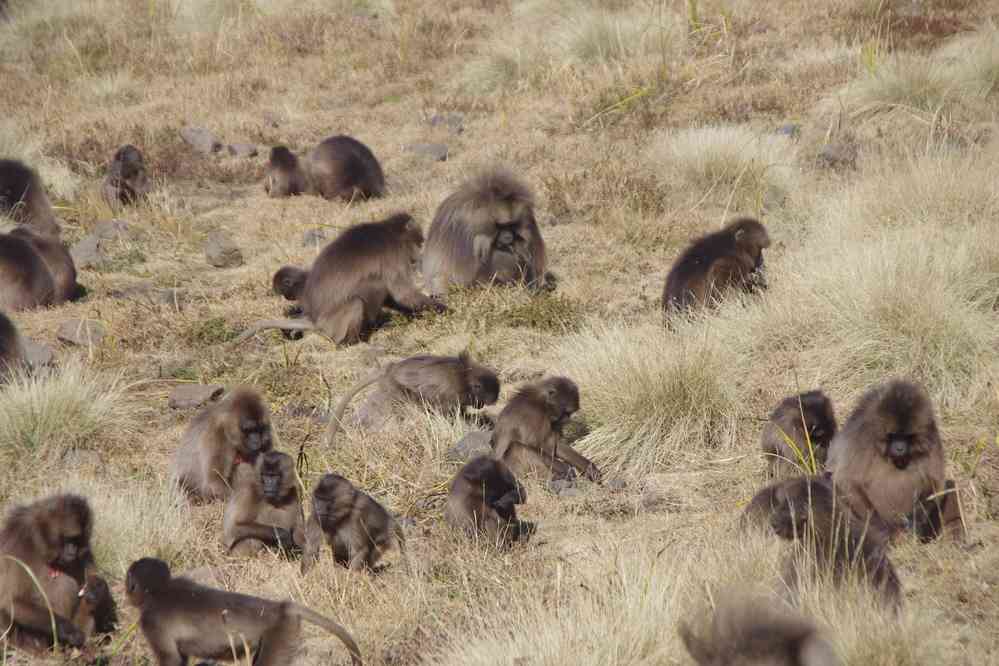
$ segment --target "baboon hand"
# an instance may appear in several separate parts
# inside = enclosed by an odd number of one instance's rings
[[[479,235],[474,237],[473,242],[473,252],[478,263],[483,264],[487,262],[491,254],[492,248],[492,237],[485,235]]]

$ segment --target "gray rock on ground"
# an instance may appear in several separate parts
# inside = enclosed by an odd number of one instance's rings
[[[449,154],[449,150],[447,144],[437,143],[417,143],[406,146],[406,150],[434,161],[447,161]]]
[[[855,168],[858,155],[858,148],[856,144],[851,141],[844,139],[839,139],[831,142],[823,146],[817,158],[817,162],[820,167],[836,169],[851,169]]]
[[[206,155],[218,152],[222,149],[223,145],[209,129],[198,126],[186,126],[180,130],[180,134],[184,141],[197,151]]]
[[[97,346],[106,335],[105,327],[99,322],[91,320],[71,320],[62,323],[57,332],[57,337],[60,341],[79,346]]]
[[[220,231],[210,232],[207,238],[205,252],[209,264],[218,268],[228,268],[243,265],[243,257],[240,249],[229,235]]]
[[[456,135],[461,134],[464,130],[464,119],[461,113],[446,113],[436,114],[430,118],[430,125],[433,127],[445,127],[451,134]]]
[[[464,435],[446,454],[446,458],[451,461],[467,462],[480,455],[490,455],[492,451],[490,444],[492,433],[481,431],[471,431]]]
[[[175,387],[171,392],[168,399],[168,406],[174,409],[194,409],[215,401],[221,397],[224,392],[224,387],[220,385],[181,384]]]
[[[153,305],[166,305],[178,311],[182,310],[187,304],[189,300],[189,296],[186,290],[174,287],[170,288],[159,288],[149,281],[143,281],[123,287],[110,290],[108,294],[111,298],[137,301]]]
[[[241,158],[257,157],[259,151],[257,144],[243,143],[236,143],[227,145],[227,151],[230,156]]]
[[[26,338],[22,338],[26,359],[30,366],[36,368],[54,365],[55,359],[55,351],[49,346],[42,343],[36,343]]]
[[[107,250],[112,242],[136,239],[140,234],[131,228],[126,221],[118,219],[99,222],[90,234],[81,239],[71,248],[70,253],[77,268],[93,268],[108,260],[109,256]]]

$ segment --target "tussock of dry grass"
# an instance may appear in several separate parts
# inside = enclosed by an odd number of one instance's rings
[[[45,155],[40,141],[25,127],[11,119],[0,119],[0,156],[5,159],[19,159],[36,170],[50,193],[59,199],[68,199],[75,195],[81,184],[81,178],[75,174],[61,161]]]

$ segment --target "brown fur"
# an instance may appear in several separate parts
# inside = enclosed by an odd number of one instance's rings
[[[841,663],[830,645],[819,633],[811,622],[787,610],[779,609],[774,601],[744,596],[740,597],[728,596],[721,599],[709,621],[700,619],[696,622],[697,628],[686,622],[680,624],[678,632],[687,650],[699,666],[837,666]]]
[[[498,417],[492,440],[494,457],[504,462],[517,477],[536,476],[540,473],[550,477],[560,478],[572,475],[573,468],[593,481],[600,482],[602,475],[594,464],[561,439],[563,427],[579,408],[579,390],[573,381],[564,377],[550,377],[521,388],[506,405]]]
[[[830,441],[837,431],[837,424],[832,404],[828,397],[821,391],[816,390],[789,397],[781,401],[771,414],[769,422],[765,425],[761,437],[761,448],[768,463],[769,474],[772,478],[779,471],[793,471],[799,475],[803,472],[797,455],[787,439],[792,441],[806,461],[810,463],[810,455],[814,455],[817,471],[821,468],[826,459]]]
[[[159,666],[185,666],[190,658],[198,657],[214,660],[230,660],[244,657],[244,641],[255,654],[253,661],[254,666],[284,666],[292,663],[298,649],[302,619],[315,624],[337,636],[350,652],[353,666],[362,666],[360,651],[352,636],[339,624],[292,601],[276,601],[210,588],[182,577],[174,579],[166,562],[151,558],[144,558],[131,563],[126,576],[126,592],[129,603],[140,610],[139,626]]]
[[[298,157],[285,146],[275,146],[271,150],[266,170],[265,185],[265,190],[270,197],[274,198],[298,195],[305,193],[308,189],[307,177]]]
[[[4,313],[0,310],[0,384],[5,383],[10,372],[26,367],[26,353],[23,341],[13,321]]]
[[[69,252],[57,236],[42,235],[25,227],[19,227],[7,234],[0,234],[0,309],[15,311],[62,304],[67,301],[80,299],[86,291],[77,283],[75,266]]]
[[[28,225],[35,231],[41,234],[58,237],[60,230],[40,177],[35,171],[22,162],[16,160],[0,159],[0,214],[8,215],[17,222]]]
[[[763,271],[763,249],[769,247],[771,242],[765,227],[753,218],[737,218],[720,231],[701,237],[688,246],[675,262],[667,278],[663,296],[663,307],[666,313],[691,307],[710,305],[726,291],[733,288],[750,292],[767,287]]]
[[[330,546],[335,561],[352,569],[366,568],[372,571],[384,552],[395,542],[402,553],[405,548],[404,534],[397,521],[375,500],[365,493],[355,488],[351,482],[338,474],[325,474],[314,490],[312,500],[312,513],[306,524],[306,544],[304,549],[301,568],[304,575],[318,562],[321,548],[324,543]]]
[[[360,340],[376,326],[384,307],[390,307],[406,314],[412,314],[426,309],[447,310],[443,305],[419,291],[415,286],[413,264],[418,258],[424,235],[409,214],[396,214],[383,221],[357,225],[345,231],[323,250],[308,273],[299,297],[306,320],[271,320],[255,323],[232,343],[239,344],[258,332],[273,328],[303,331],[317,329],[338,344],[351,344]],[[286,267],[278,271],[279,275],[287,271]]]
[[[944,521],[943,529],[956,536],[964,535],[956,493],[949,493],[930,499],[947,488],[943,449],[930,399],[924,388],[911,382],[892,380],[870,390],[863,396],[845,424],[830,444],[828,467],[835,482],[854,508],[873,511],[880,520],[896,529],[912,524],[921,538],[932,539]],[[898,447],[899,456],[890,456],[892,446]],[[941,522],[941,514],[949,517]]]
[[[142,153],[134,146],[129,144],[121,147],[115,152],[102,185],[102,194],[105,201],[112,209],[135,203],[145,197],[149,190],[149,182]]]
[[[223,520],[224,544],[228,552],[235,555],[255,555],[267,546],[289,551],[304,546],[304,517],[295,476],[294,462],[290,456],[284,453],[272,450],[258,456],[254,466],[240,465],[235,479],[233,492],[227,501]]]
[[[423,271],[430,293],[437,295],[446,293],[450,284],[464,286],[491,281],[502,282],[522,282],[535,287],[544,287],[546,277],[546,250],[534,213],[534,198],[529,189],[509,171],[494,169],[485,172],[465,183],[439,206],[432,223],[423,257]]]
[[[341,400],[330,423],[327,440],[332,447],[347,406],[356,394],[368,386],[377,382],[378,386],[362,407],[361,411],[369,415],[383,413],[396,402],[410,401],[423,403],[435,409],[443,411],[458,409],[462,413],[468,408],[478,408],[495,403],[498,398],[500,385],[496,373],[492,370],[473,362],[467,352],[463,352],[456,357],[421,355],[412,357],[390,364],[351,388]]]
[[[271,450],[273,444],[269,410],[259,394],[248,388],[238,388],[222,401],[206,408],[195,417],[185,432],[173,463],[173,471],[180,485],[194,497],[210,500],[224,499],[230,495],[238,466],[244,463],[254,464],[259,454]]]
[[[324,140],[304,158],[300,159],[285,146],[272,147],[265,182],[265,189],[271,197],[281,197],[307,193],[321,196],[327,199],[342,199],[348,201],[358,198],[372,198],[384,196],[385,188],[384,174],[378,160],[366,145],[349,136],[337,135]]]
[[[15,560],[21,561],[39,581],[53,580],[62,573],[68,576],[78,591],[93,564],[90,542],[93,520],[89,505],[85,499],[74,494],[53,495],[30,504],[18,506],[11,509],[0,532],[0,627],[15,626],[19,632],[24,632],[51,645],[56,638],[58,643],[78,647],[86,640],[83,632],[73,623],[57,580],[52,588],[60,611],[54,613],[55,637],[52,632],[52,617],[32,579]]]
[[[481,535],[496,547],[507,547],[517,540],[526,540],[533,531],[534,525],[518,520],[515,506],[527,501],[527,492],[503,462],[487,456],[478,456],[462,467],[451,482],[449,494],[444,513],[445,520],[452,528],[462,531],[470,536]]]

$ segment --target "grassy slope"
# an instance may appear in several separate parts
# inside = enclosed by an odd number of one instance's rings
[[[673,628],[719,591],[738,582],[776,591],[780,543],[733,534],[734,517],[762,480],[763,463],[755,453],[762,417],[786,393],[822,385],[843,417],[866,387],[890,375],[911,375],[926,383],[938,406],[951,474],[959,480],[976,548],[902,542],[893,553],[906,591],[906,611],[895,624],[856,590],[808,589],[801,603],[826,629],[847,664],[998,663],[996,493],[999,470],[999,349],[998,140],[999,54],[995,8],[984,0],[905,2],[597,1],[359,2],[234,0],[215,2],[12,1],[16,21],[0,27],[0,78],[12,93],[0,99],[0,152],[38,165],[73,241],[112,215],[99,198],[99,176],[115,147],[129,141],[144,150],[158,188],[150,203],[125,215],[145,235],[115,247],[108,265],[80,276],[93,293],[85,302],[15,317],[27,336],[53,344],[58,323],[77,316],[99,319],[110,334],[97,350],[61,349],[62,377],[5,393],[0,408],[1,503],[32,498],[58,483],[87,493],[97,509],[97,556],[121,599],[123,572],[134,557],[158,554],[179,570],[208,566],[216,583],[236,590],[299,600],[344,622],[357,635],[368,664],[410,664],[429,651],[435,663],[689,663]],[[538,192],[541,224],[560,283],[556,297],[533,300],[516,290],[486,289],[454,295],[449,315],[393,324],[365,344],[339,350],[318,335],[290,345],[271,332],[229,358],[210,346],[284,307],[269,291],[270,276],[281,263],[307,264],[316,253],[299,242],[306,229],[338,230],[404,208],[427,226],[437,205],[472,169],[497,161],[516,167]],[[553,498],[537,488],[523,513],[542,524],[535,544],[504,555],[469,547],[440,525],[441,498],[456,467],[443,460],[462,424],[412,409],[402,424],[372,433],[349,431],[334,452],[317,446],[319,428],[300,407],[324,407],[376,362],[423,352],[453,353],[465,347],[500,371],[505,396],[517,383],[557,370],[579,381],[588,435],[578,446],[628,484],[617,492],[587,485],[573,498]],[[322,566],[303,579],[294,565],[266,557],[248,562],[227,559],[219,543],[222,506],[190,507],[166,487],[167,462],[190,415],[168,409],[165,398],[177,381],[254,384],[268,396],[284,450],[312,442],[307,486],[333,468],[417,523],[409,538],[417,564],[410,575],[397,566],[374,578]],[[331,133],[350,133],[373,147],[390,179],[391,197],[350,206],[309,197],[269,201],[260,184],[265,154],[250,160],[194,155],[177,135],[184,123],[205,124],[226,140],[307,148]],[[737,213],[761,214],[776,242],[768,256],[771,290],[761,299],[729,302],[709,318],[663,333],[657,303],[669,264],[686,242]],[[191,299],[183,310],[111,298],[109,291],[143,280],[186,289]],[[244,250],[245,266],[223,272],[205,264],[202,241],[214,229],[229,230]],[[821,171],[814,155],[829,140],[860,144],[858,171]],[[342,648],[310,629],[304,664],[344,660]],[[430,165],[402,148],[409,142],[447,141],[452,159]],[[455,138],[426,120],[438,110],[464,113],[465,132]],[[125,629],[111,651],[127,664],[149,652]],[[797,142],[772,135],[785,121],[802,124]]]

